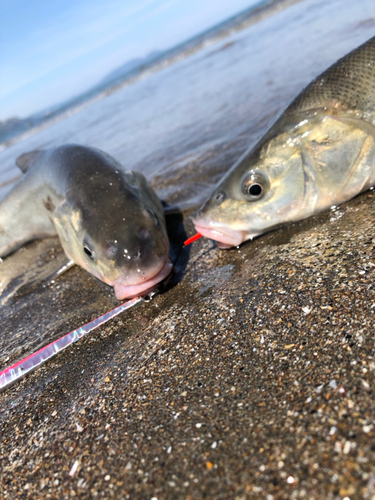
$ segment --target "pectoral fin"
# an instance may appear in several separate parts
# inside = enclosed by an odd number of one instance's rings
[[[29,171],[16,185],[0,204],[0,257],[4,257],[15,251],[24,244],[32,240],[54,235],[56,234],[56,229],[50,215],[43,202],[44,187],[37,182],[37,174]]]
[[[16,165],[21,169],[23,173],[25,173],[30,170],[31,167],[43,156],[44,152],[43,150],[36,150],[23,154],[16,159]]]

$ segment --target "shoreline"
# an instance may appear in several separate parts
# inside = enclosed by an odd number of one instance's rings
[[[52,118],[10,139],[0,143],[0,152],[17,143],[65,119],[78,113],[98,101],[104,99],[123,88],[133,84],[182,60],[186,59],[192,55],[230,36],[235,33],[243,30],[282,10],[304,0],[274,0],[269,3],[264,1],[260,5],[250,8],[249,17],[239,22],[233,26],[224,27],[211,37],[204,39],[204,35],[197,35],[195,38],[203,37],[203,40],[199,41],[191,47],[187,49],[181,48],[189,44],[189,40],[180,45],[175,48],[169,49],[172,55],[168,57],[168,53],[159,61],[150,64],[146,69],[136,70],[136,74],[125,78],[120,82],[110,85],[96,94],[92,97],[87,99]],[[234,17],[242,17],[240,13]],[[173,54],[174,50],[178,53]]]

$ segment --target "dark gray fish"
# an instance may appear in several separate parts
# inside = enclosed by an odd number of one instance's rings
[[[169,246],[162,204],[144,176],[140,172],[127,171],[115,160],[107,154],[99,150],[76,145],[65,145],[49,150],[28,152],[17,159],[17,165],[26,173],[0,204],[0,257],[5,257],[29,241],[57,234],[68,257],[98,278],[114,288],[118,299],[140,295],[168,276],[172,268],[169,258]]]
[[[340,204],[375,185],[375,36],[333,65],[309,85],[291,104],[254,148],[250,149],[237,161],[220,182],[196,216],[194,222],[198,232],[218,241],[218,245],[224,248],[236,245],[286,223],[303,219],[332,206]]]

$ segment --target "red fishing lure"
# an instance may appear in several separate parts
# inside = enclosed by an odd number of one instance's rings
[[[187,246],[198,239],[202,237],[202,234],[198,233],[196,233],[196,234],[188,239],[184,242],[184,246]]]

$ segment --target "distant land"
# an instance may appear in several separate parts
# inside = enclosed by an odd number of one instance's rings
[[[143,58],[139,58],[133,59],[125,63],[115,70],[109,73],[106,77],[101,80],[101,85],[107,85],[111,86],[115,82],[120,81],[127,77],[130,73],[142,67],[143,66],[147,66],[154,61],[163,56],[164,52],[158,51],[154,51]]]
[[[164,52],[154,51],[145,57],[131,60],[122,65],[118,68],[110,73],[96,85],[91,89],[63,103],[61,103],[23,119],[15,117],[0,121],[0,144],[8,143],[20,135],[53,119],[63,114],[67,111],[78,106],[91,99],[101,92],[115,85],[124,80],[135,72],[148,66],[157,59],[163,56]]]
[[[235,29],[241,29],[267,15],[275,8],[283,8],[288,5],[298,2],[300,0],[263,0],[257,4],[192,38],[167,51],[153,51],[143,58],[132,59],[123,64],[103,78],[99,83],[87,91],[65,102],[56,105],[23,119],[15,117],[0,121],[0,145],[7,147],[24,134],[42,125],[47,126],[48,122],[57,119],[69,111],[73,111],[86,103],[88,103],[101,94],[111,93],[124,84],[140,76],[147,70],[156,70],[174,62],[183,55],[187,56],[200,48],[209,40],[215,40],[225,36]]]

